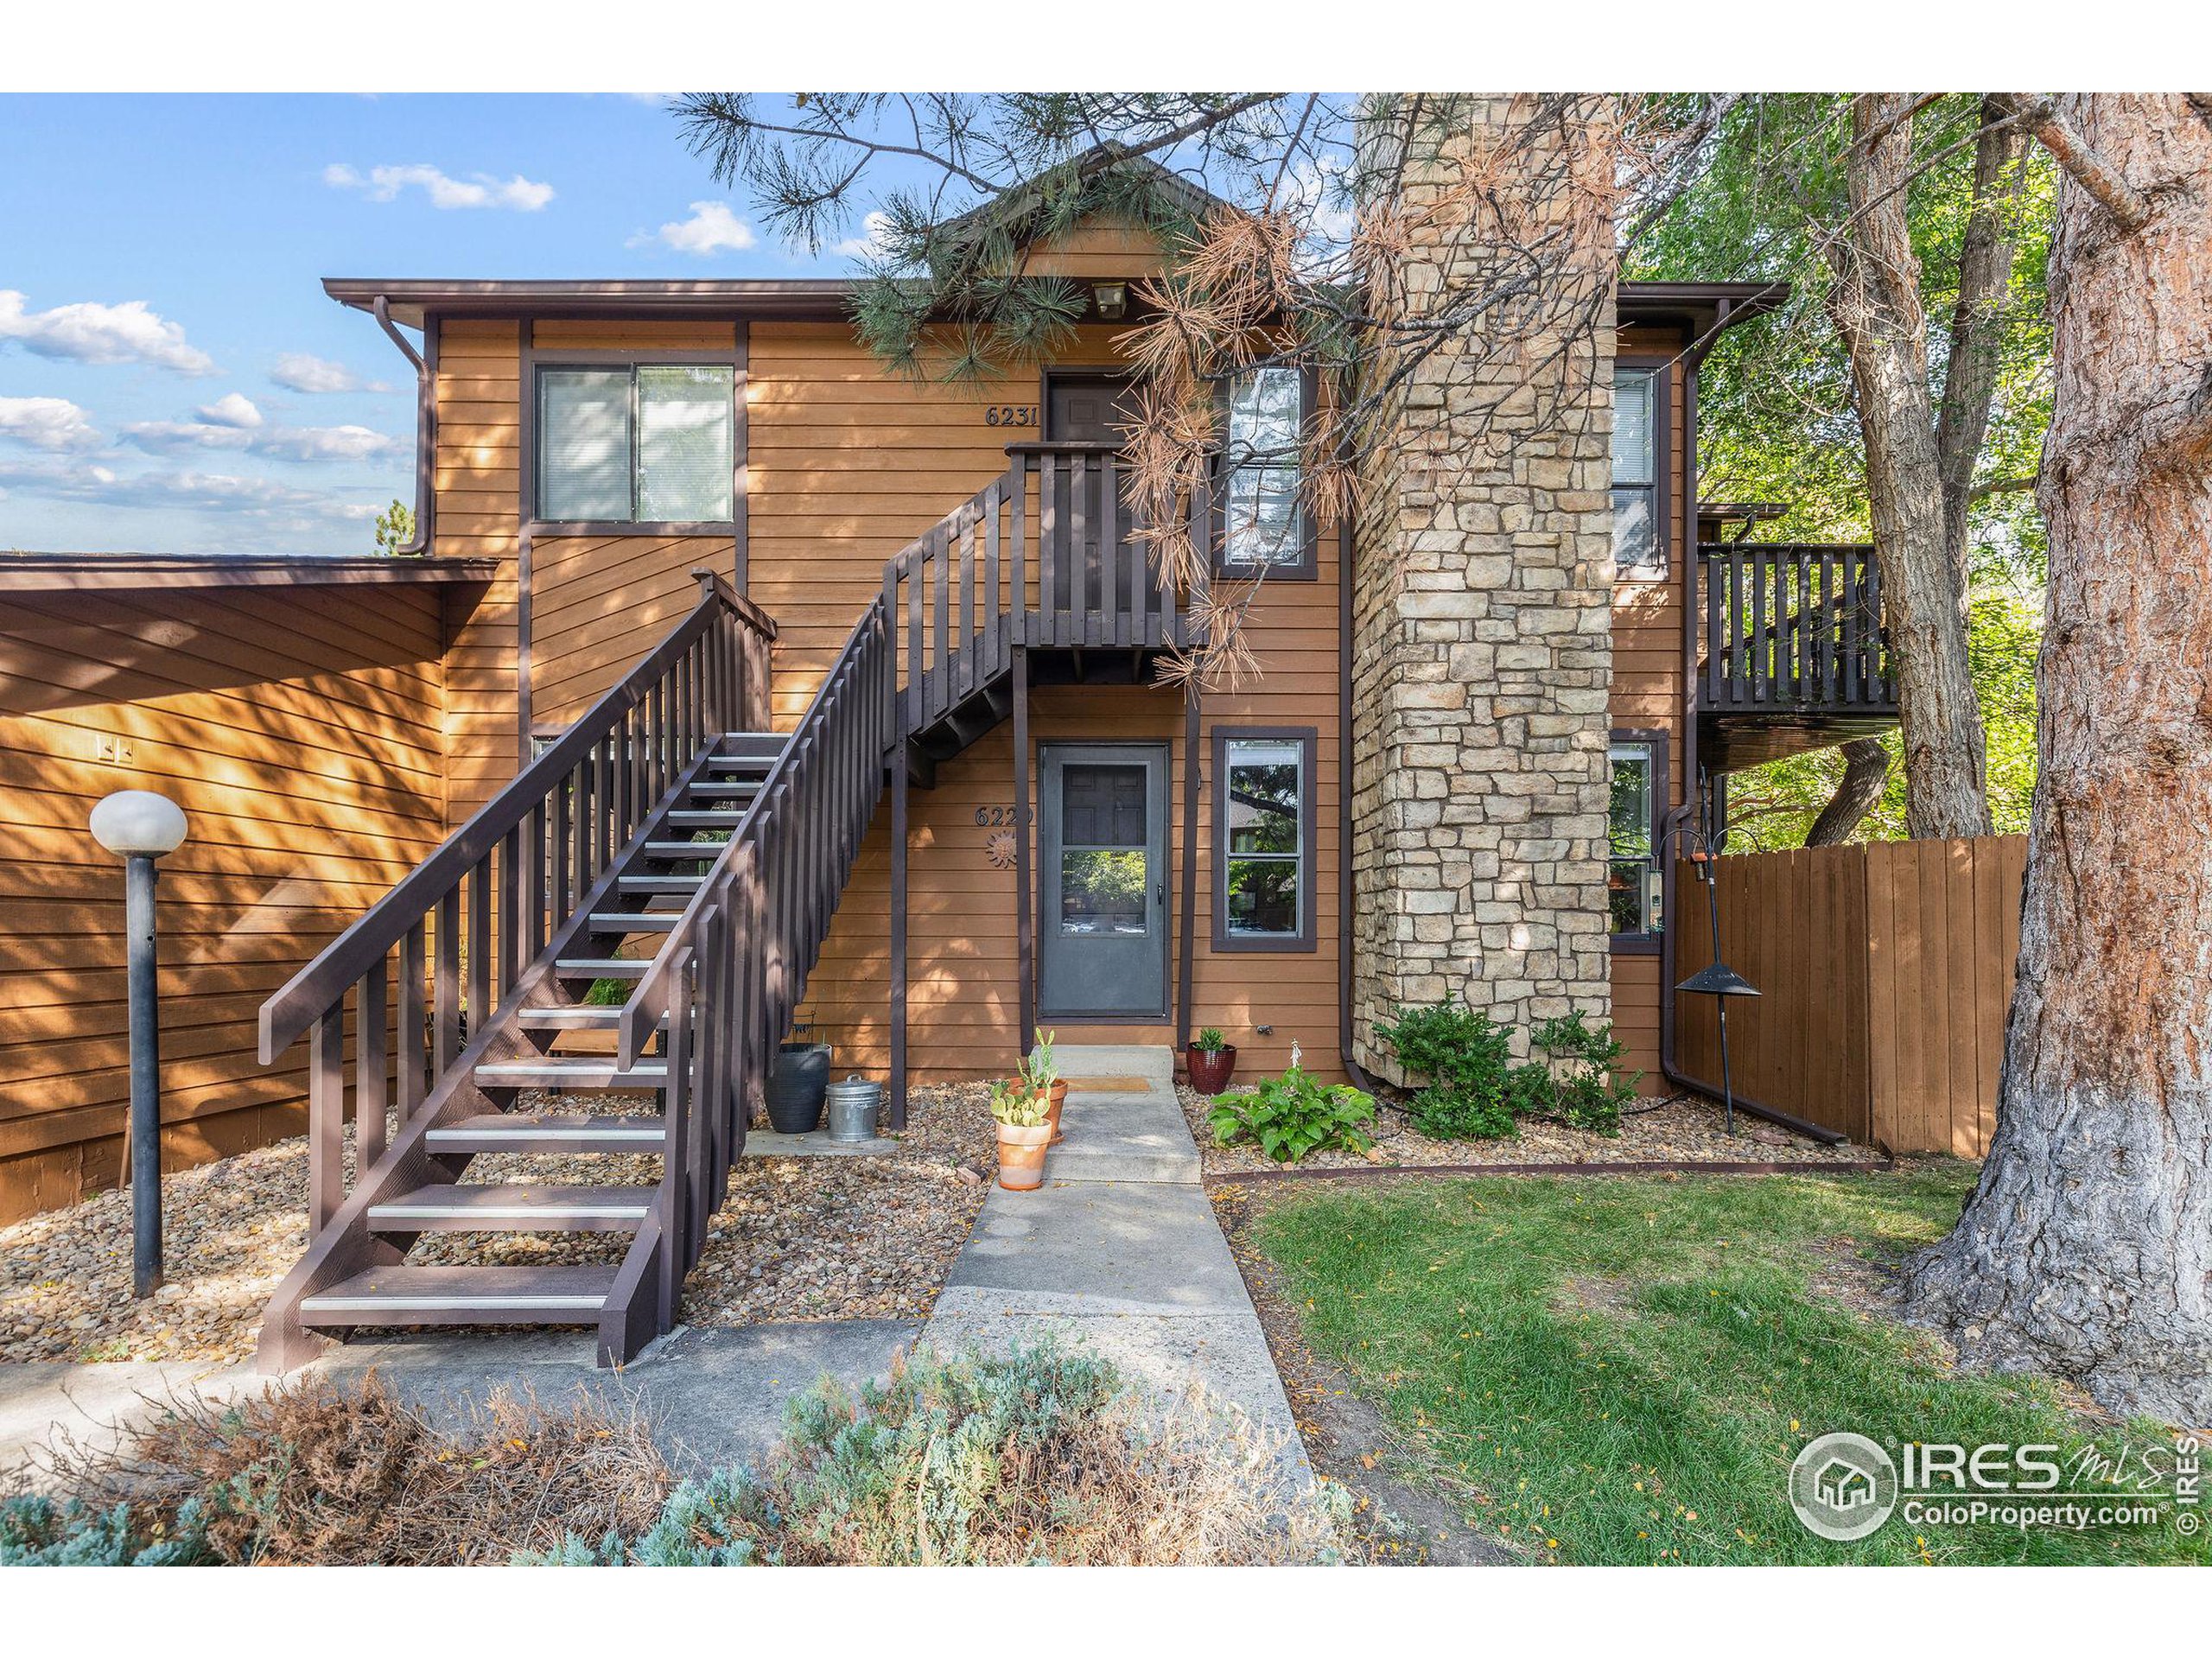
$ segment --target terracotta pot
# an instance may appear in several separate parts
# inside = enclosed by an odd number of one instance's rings
[[[998,1179],[1000,1186],[1014,1191],[1034,1190],[1042,1185],[1045,1161],[1052,1131],[1049,1122],[1030,1127],[1018,1127],[1001,1123],[997,1125],[999,1166]]]
[[[1237,1051],[1234,1046],[1225,1046],[1219,1050],[1210,1053],[1192,1045],[1185,1052],[1191,1088],[1196,1092],[1209,1096],[1218,1094],[1228,1088],[1234,1071]]]
[[[1050,1086],[1047,1096],[1047,1122],[1052,1130],[1051,1144],[1058,1144],[1064,1138],[1061,1125],[1062,1113],[1069,1086],[1065,1079],[1056,1079]]]

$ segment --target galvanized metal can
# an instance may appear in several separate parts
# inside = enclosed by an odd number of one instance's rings
[[[841,1142],[862,1142],[876,1138],[877,1115],[885,1092],[881,1085],[855,1074],[846,1079],[829,1084],[826,1091],[829,1139]]]

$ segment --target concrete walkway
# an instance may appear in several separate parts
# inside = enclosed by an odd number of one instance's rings
[[[1292,1473],[1303,1484],[1313,1477],[1265,1338],[1200,1181],[1200,1159],[1173,1091],[1171,1052],[1163,1046],[1062,1046],[1057,1059],[1071,1084],[1063,1116],[1064,1141],[1048,1155],[1046,1186],[1026,1194],[995,1187],[921,1336],[946,1351],[968,1343],[995,1349],[1052,1334],[1107,1356],[1166,1403],[1179,1398],[1193,1379],[1281,1441]],[[1085,1088],[1086,1077],[1111,1079],[1109,1090]]]

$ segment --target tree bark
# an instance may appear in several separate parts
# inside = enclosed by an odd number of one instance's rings
[[[2005,307],[2018,245],[2014,219],[2027,170],[2021,164],[2028,140],[2019,126],[2005,121],[2005,111],[1993,100],[1986,99],[1981,109],[1983,129],[1977,137],[1971,203],[1961,252],[1958,292],[1952,316],[1945,382],[1936,428],[1947,542],[1963,591],[1971,580],[1967,518],[1974,498],[1974,479],[1985,443],[2005,327]]]
[[[1909,1268],[1906,1293],[1916,1309],[1952,1332],[1970,1363],[2037,1369],[2077,1381],[2108,1408],[2212,1426],[2212,586],[2204,580],[2212,521],[2212,133],[2180,97],[2093,94],[2066,100],[2065,124],[2147,207],[2132,232],[2069,173],[2062,180],[2050,265],[2056,392],[2039,495],[2050,534],[2045,641],[2037,672],[2041,762],[2033,798],[2020,947],[1993,1139],[1980,1182],[1955,1230]]]
[[[1887,747],[1878,737],[1853,739],[1840,747],[1847,767],[1836,790],[1811,827],[1804,844],[1809,848],[1845,844],[1883,793],[1892,762]]]
[[[1967,666],[1966,588],[1953,556],[1929,382],[1918,261],[1910,244],[1905,183],[1912,165],[1909,97],[1871,93],[1853,99],[1854,142],[1846,159],[1852,223],[1829,244],[1829,308],[1847,348],[1866,460],[1866,476],[1890,655],[1897,676],[1906,779],[1907,833],[1914,838],[1978,836],[1992,832],[1985,791],[1985,732]]]

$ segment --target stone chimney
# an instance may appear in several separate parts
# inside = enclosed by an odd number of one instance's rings
[[[1610,492],[1615,270],[1607,157],[1575,111],[1597,112],[1595,101],[1457,96],[1421,99],[1424,118],[1408,123],[1402,98],[1370,124],[1368,157],[1400,156],[1406,253],[1387,304],[1410,320],[1541,270],[1529,296],[1496,304],[1411,367],[1370,449],[1354,567],[1353,815],[1354,1055],[1378,1076],[1403,1080],[1374,1026],[1394,1008],[1461,997],[1513,1030],[1516,1053],[1525,1053],[1531,1023],[1575,1010],[1606,1018],[1611,1005],[1606,891],[1612,564]]]

